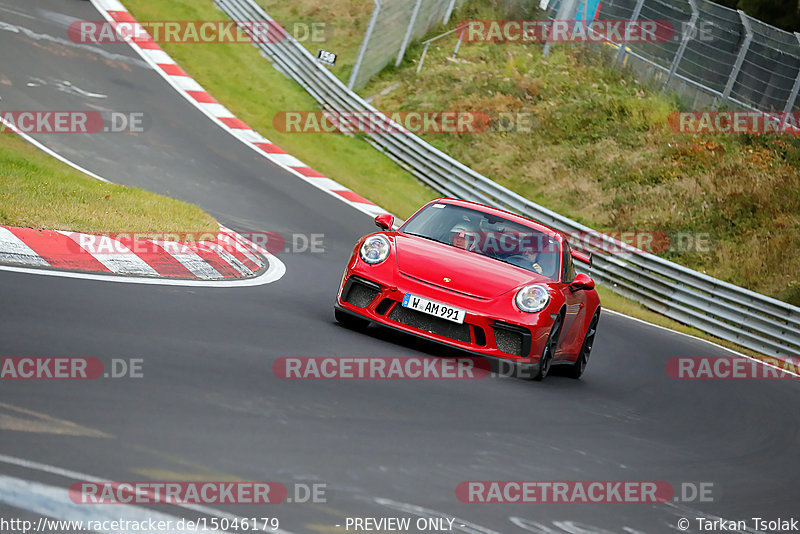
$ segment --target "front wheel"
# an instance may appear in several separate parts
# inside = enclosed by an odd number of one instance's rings
[[[569,371],[566,373],[572,378],[579,379],[583,374],[588,363],[588,361],[593,345],[596,333],[597,326],[599,319],[599,309],[593,317],[585,335],[578,357],[573,365],[569,367]]]
[[[370,321],[356,316],[335,308],[334,311],[335,319],[342,325],[352,329],[363,329],[367,327]]]
[[[547,375],[550,369],[557,347],[563,320],[562,316],[559,314],[555,320],[544,348],[540,360],[538,373],[533,378],[534,381],[542,381]]]

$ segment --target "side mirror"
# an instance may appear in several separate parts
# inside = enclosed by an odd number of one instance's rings
[[[575,292],[581,290],[591,290],[595,288],[595,283],[589,276],[584,273],[579,273],[569,285],[570,291]]]
[[[392,226],[394,222],[394,217],[390,214],[383,214],[375,217],[375,224],[380,228],[384,230],[391,230]]]

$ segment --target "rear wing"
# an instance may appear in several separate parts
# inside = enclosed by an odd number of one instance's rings
[[[592,258],[594,256],[590,253],[586,253],[574,250],[570,250],[573,259],[587,264],[591,269],[592,265]]]

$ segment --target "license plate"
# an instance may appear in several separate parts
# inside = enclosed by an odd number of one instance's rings
[[[402,305],[409,308],[431,315],[451,321],[460,324],[464,321],[466,312],[460,309],[454,308],[450,306],[410,294],[405,294]]]

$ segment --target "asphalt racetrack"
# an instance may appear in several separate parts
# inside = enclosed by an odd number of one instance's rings
[[[332,307],[337,285],[355,240],[375,228],[370,217],[280,169],[225,132],[181,97],[127,45],[80,45],[68,40],[66,29],[74,20],[103,20],[91,3],[77,0],[0,0],[0,104],[4,110],[137,110],[152,118],[144,134],[35,135],[52,150],[112,182],[137,186],[197,204],[233,230],[324,235],[324,253],[280,254],[287,273],[277,282],[255,287],[215,288],[122,284],[0,271],[0,357],[77,356],[140,361],[143,377],[93,380],[2,380],[0,389],[0,519],[140,517],[211,517],[217,512],[247,517],[277,517],[283,532],[302,534],[344,532],[348,517],[450,518],[452,533],[680,533],[680,518],[690,519],[689,532],[700,532],[698,518],[740,520],[800,517],[800,438],[800,390],[794,380],[672,380],[664,370],[670,357],[731,355],[718,347],[613,314],[603,313],[591,362],[582,381],[553,375],[541,384],[501,377],[469,380],[281,380],[271,371],[275,359],[294,356],[459,356],[456,352],[376,327],[360,334],[335,324]],[[93,477],[110,481],[247,480],[283,482],[295,501],[310,484],[324,484],[324,500],[266,505],[219,504],[214,511],[158,504],[112,508],[71,503],[65,488]],[[466,480],[589,481],[666,481],[676,488],[677,501],[651,504],[488,504],[459,502],[455,487]],[[702,484],[712,489],[704,500],[690,494]]]

